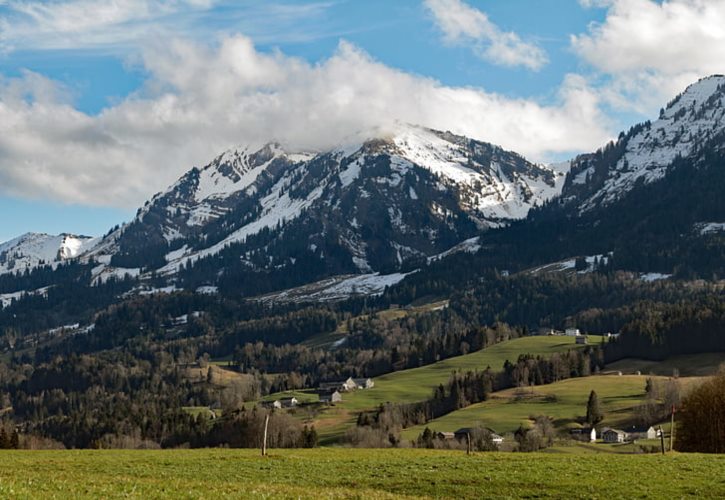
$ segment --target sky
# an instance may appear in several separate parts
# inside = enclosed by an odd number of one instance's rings
[[[275,139],[290,149],[322,150],[404,122],[450,131],[500,145],[542,163],[561,161],[598,148],[637,122],[656,117],[660,108],[698,78],[725,71],[725,0],[170,0],[0,0],[0,242],[28,231],[98,235],[133,217],[138,207],[194,166],[202,166],[229,147],[258,146]]]

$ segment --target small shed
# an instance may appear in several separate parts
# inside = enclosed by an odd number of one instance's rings
[[[616,429],[610,429],[603,430],[602,438],[605,443],[624,443],[627,435],[624,431]]]

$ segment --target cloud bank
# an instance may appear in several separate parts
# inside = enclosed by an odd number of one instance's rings
[[[297,149],[324,149],[371,130],[400,121],[448,130],[495,143],[539,160],[559,153],[593,149],[608,137],[607,119],[600,113],[596,94],[580,76],[566,76],[557,100],[549,107],[527,99],[512,99],[475,88],[448,87],[436,81],[388,67],[355,46],[343,41],[331,57],[315,64],[277,52],[265,53],[257,50],[249,38],[234,35],[214,47],[185,40],[167,41],[143,52],[142,62],[150,77],[143,90],[92,117],[77,110],[68,101],[61,85],[28,71],[21,78],[0,80],[0,188],[7,194],[28,197],[49,197],[75,203],[132,207],[144,201],[151,193],[167,186],[190,167],[202,165],[228,147],[240,144],[261,144],[274,139]]]
[[[571,37],[572,47],[581,58],[598,71],[612,79],[600,89],[602,97],[619,108],[649,114],[699,78],[725,72],[725,0],[667,0],[660,2],[649,0],[579,0],[585,6],[607,7],[607,14],[603,23],[592,25],[587,33]]]

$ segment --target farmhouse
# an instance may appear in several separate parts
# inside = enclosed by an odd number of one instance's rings
[[[575,328],[567,328],[565,331],[565,335],[568,336],[573,336],[575,337],[581,335],[581,333],[579,329]]]
[[[297,406],[299,402],[295,397],[288,397],[286,398],[282,398],[280,401],[282,407],[287,408],[293,408]]]
[[[349,392],[358,389],[368,389],[374,387],[374,383],[372,379],[368,378],[361,378],[353,379],[351,377],[344,381],[334,382],[327,382],[319,384],[319,389],[323,391],[332,391]]]
[[[455,438],[459,440],[466,440],[468,435],[474,436],[478,432],[480,432],[481,428],[475,428],[467,427],[465,428],[461,428],[453,433]],[[493,429],[485,428],[484,431],[488,433],[493,443],[498,446],[503,443],[503,437],[496,433]]]
[[[331,392],[324,392],[320,394],[319,398],[321,403],[335,403],[342,402],[342,394],[336,390]]]
[[[659,431],[651,426],[632,426],[626,429],[627,436],[627,440],[632,441],[636,439],[656,439],[659,435]]]
[[[624,443],[627,435],[625,431],[614,429],[609,428],[609,429],[604,430],[602,434],[602,438],[605,443]]]
[[[355,378],[357,379],[353,379],[353,380],[355,384],[358,389],[369,389],[374,387],[374,383],[372,379],[370,378]]]
[[[274,409],[281,409],[282,407],[282,402],[279,400],[274,400],[272,401],[264,401],[260,404],[265,408]]]
[[[594,427],[590,428],[583,427],[585,428],[575,428],[570,430],[570,434],[573,439],[584,441],[595,442],[597,438],[597,432]]]

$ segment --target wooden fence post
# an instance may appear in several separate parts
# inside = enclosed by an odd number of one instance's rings
[[[675,405],[672,405],[671,416],[671,429],[670,438],[669,451],[672,452],[673,450],[674,443],[675,427],[675,420],[674,422],[675,414]]]
[[[265,420],[263,437],[262,450],[262,456],[266,456],[267,452],[267,435],[269,419],[269,414],[267,414]]]

